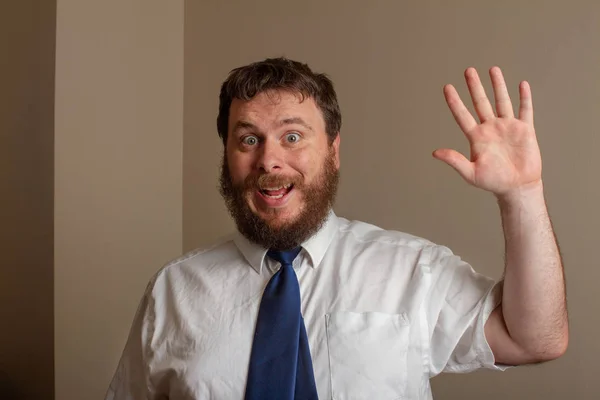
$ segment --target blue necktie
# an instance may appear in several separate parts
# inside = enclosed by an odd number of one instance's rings
[[[281,267],[269,281],[263,294],[259,310],[250,360],[245,397],[246,400],[314,400],[318,399],[307,335],[300,308],[300,293],[299,284],[292,263],[301,248],[288,251],[268,251],[267,256],[281,263]]]

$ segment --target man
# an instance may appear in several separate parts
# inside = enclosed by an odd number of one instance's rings
[[[238,229],[235,235],[208,248],[196,250],[165,266],[152,278],[136,315],[127,344],[106,398],[111,399],[399,399],[431,399],[430,378],[442,372],[467,372],[482,368],[504,370],[507,366],[541,362],[557,358],[567,350],[568,330],[562,262],[545,204],[541,174],[541,158],[534,131],[531,91],[527,82],[521,82],[519,117],[515,117],[500,68],[489,70],[496,100],[495,114],[475,70],[470,67],[464,74],[480,123],[474,119],[450,84],[443,89],[449,108],[471,145],[471,160],[450,149],[436,150],[432,156],[449,164],[470,184],[493,193],[499,201],[505,237],[506,265],[504,280],[496,283],[480,275],[447,248],[401,232],[387,231],[368,224],[338,217],[331,211],[338,183],[341,116],[332,82],[324,75],[313,73],[307,65],[283,58],[269,59],[233,70],[222,86],[217,127],[224,146],[220,189]]]

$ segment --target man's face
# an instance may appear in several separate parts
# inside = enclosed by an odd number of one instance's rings
[[[234,99],[230,108],[228,137],[222,166],[221,191],[240,231],[253,241],[266,247],[283,249],[298,245],[318,230],[328,214],[337,190],[339,163],[339,134],[330,145],[326,131],[323,116],[313,99],[307,97],[302,101],[298,94],[282,91],[271,91],[258,94],[249,101]]]

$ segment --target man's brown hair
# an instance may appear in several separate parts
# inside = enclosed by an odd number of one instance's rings
[[[231,104],[234,98],[247,101],[260,93],[271,90],[281,90],[299,94],[302,100],[308,97],[313,99],[323,115],[327,134],[331,143],[340,131],[341,125],[341,114],[335,90],[332,82],[328,76],[322,73],[314,73],[307,64],[281,57],[279,58],[271,58],[233,69],[221,87],[220,96],[219,113],[217,119],[217,130],[225,146],[227,142],[229,113]]]

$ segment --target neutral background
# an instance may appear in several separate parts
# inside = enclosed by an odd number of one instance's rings
[[[136,308],[148,279],[160,265],[181,252],[182,244],[183,28],[183,1],[142,0],[136,1],[110,0],[59,0],[57,10],[55,161],[56,174],[55,199],[55,349],[56,400],[99,399],[103,397],[120,355]]]
[[[26,399],[51,399],[54,373],[56,400],[102,399],[119,358],[136,308],[149,277],[165,262],[234,229],[216,189],[221,149],[215,126],[219,85],[231,68],[267,57],[283,55],[307,62],[317,71],[329,73],[336,85],[343,113],[342,144],[342,181],[335,211],[340,215],[419,235],[448,246],[482,272],[498,279],[502,272],[503,243],[497,207],[492,196],[468,187],[451,168],[430,157],[439,146],[469,150],[442,97],[442,85],[453,82],[466,95],[462,72],[474,65],[486,79],[489,66],[502,66],[514,97],[520,80],[528,80],[533,87],[537,132],[542,150],[547,199],[565,259],[572,337],[567,355],[554,362],[496,373],[483,372],[467,375],[444,375],[433,379],[435,399],[599,399],[600,318],[596,284],[600,277],[595,249],[600,217],[595,207],[600,203],[597,113],[600,103],[600,3],[593,1],[564,2],[524,1],[396,1],[212,2],[193,0],[60,0],[56,3],[32,0],[1,10],[0,117],[1,235],[0,368]],[[55,98],[53,92],[54,58],[56,63]]]
[[[54,120],[54,77],[56,10],[54,1],[19,0],[12,2],[0,2],[0,399],[47,399],[54,391],[53,358],[53,206],[54,159],[53,142]]]

